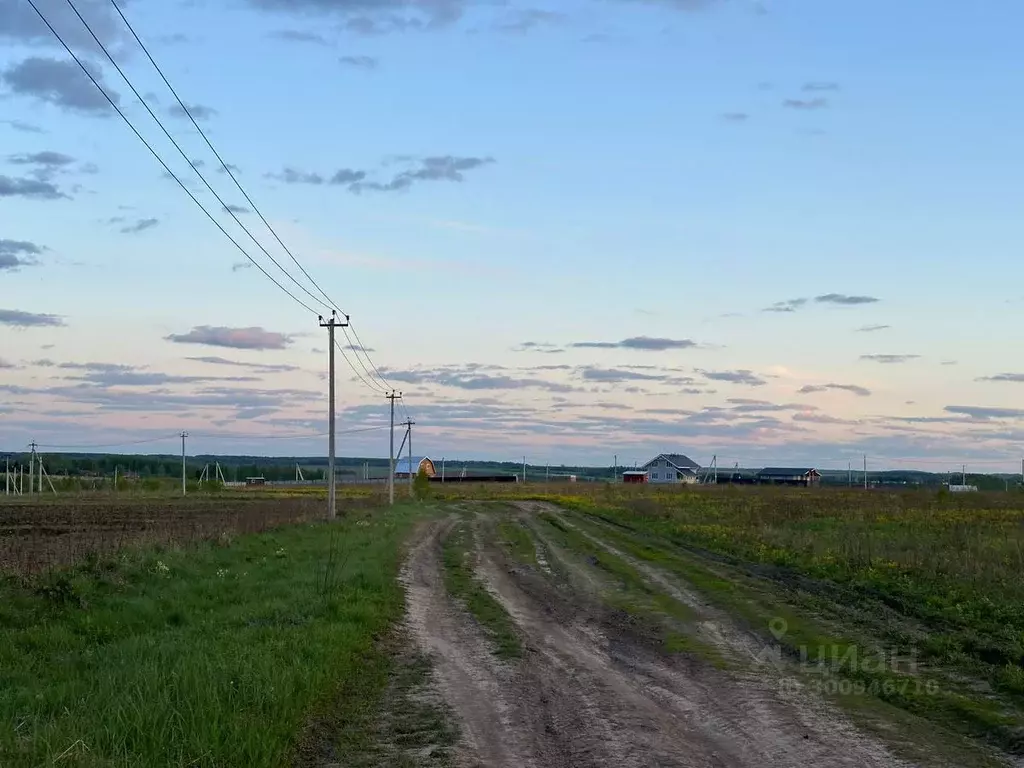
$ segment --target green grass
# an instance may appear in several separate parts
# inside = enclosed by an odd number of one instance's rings
[[[416,515],[410,508],[355,516],[336,523],[287,528],[238,538],[227,548],[211,544],[184,550],[127,552],[110,561],[98,561],[36,581],[0,580],[0,765],[123,766],[279,766],[289,762],[310,719],[330,708],[332,722],[357,730],[373,718],[388,681],[390,658],[380,640],[403,610],[403,594],[396,580],[402,541]]]
[[[522,645],[513,621],[504,608],[485,588],[473,574],[471,535],[465,522],[460,521],[444,540],[442,554],[446,588],[451,595],[462,602],[492,641],[496,657],[507,660],[522,656]]]
[[[889,705],[956,732],[976,737],[1013,753],[1021,754],[1023,718],[996,698],[964,687],[950,685],[950,679],[933,674],[938,670],[924,668],[915,673],[882,663],[880,653],[888,650],[883,639],[864,635],[857,627],[826,620],[815,610],[824,606],[820,598],[785,589],[773,581],[759,577],[730,564],[706,559],[655,534],[647,533],[644,519],[593,509],[588,515],[572,515],[579,525],[614,543],[618,548],[675,575],[771,643],[777,643],[786,658],[828,673],[820,682],[832,687],[861,691],[860,695],[842,697],[842,703],[862,715],[868,710],[867,702]],[[771,635],[770,626],[781,619],[786,630],[780,635]],[[635,526],[634,531],[624,530],[622,526]],[[619,527],[605,524],[613,520]]]
[[[729,664],[718,649],[696,637],[693,623],[697,617],[692,609],[666,593],[655,584],[651,583],[628,562],[595,542],[573,526],[567,525],[559,516],[542,512],[536,517],[546,528],[547,534],[553,537],[563,549],[582,558],[585,563],[595,568],[613,588],[603,591],[602,599],[607,605],[629,616],[643,632],[656,635],[665,651],[698,655],[716,667],[725,668]]]
[[[536,567],[538,564],[534,540],[526,528],[521,522],[512,520],[504,520],[497,525],[500,539],[516,560],[521,563]]]

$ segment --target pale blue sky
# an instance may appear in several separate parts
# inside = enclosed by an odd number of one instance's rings
[[[214,110],[201,124],[255,201],[306,268],[351,317],[385,377],[406,392],[424,450],[433,454],[580,463],[679,450],[697,459],[841,466],[867,452],[875,465],[1018,467],[1024,364],[1016,359],[1024,280],[1021,259],[1022,56],[1017,40],[1024,8],[1007,0],[982,4],[688,0],[588,0],[534,5],[467,1],[210,0],[185,4],[132,0],[122,8],[186,102]],[[310,316],[253,269],[232,270],[243,258],[184,195],[113,113],[96,105],[96,93],[22,0],[0,0],[0,311],[0,450],[17,450],[33,438],[48,445],[102,446],[193,430],[196,452],[319,453],[324,439],[269,440],[324,431],[324,336]],[[228,203],[245,202],[187,121],[167,114],[174,102],[106,0],[76,0],[126,72]],[[37,0],[41,9],[119,95],[126,112],[176,171],[189,170],[88,39],[64,0]],[[347,429],[384,423],[384,398],[344,374],[338,395]],[[383,454],[384,432],[344,437],[341,453]],[[267,261],[195,179],[201,197],[257,259]],[[255,215],[240,217],[282,264],[293,266]],[[271,341],[190,331],[204,326],[287,335]],[[172,336],[230,343],[229,347],[169,341]],[[324,183],[284,181],[285,168]],[[60,315],[60,327],[19,313]],[[258,368],[187,359],[200,357],[258,364]],[[340,169],[357,183],[328,183]],[[525,341],[554,345],[517,351]]]

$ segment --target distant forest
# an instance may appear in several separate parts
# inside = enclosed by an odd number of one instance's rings
[[[52,477],[113,477],[116,468],[120,476],[136,475],[140,478],[181,478],[181,457],[172,455],[67,454],[42,454],[46,470]],[[226,480],[239,483],[249,477],[262,477],[271,482],[290,481],[296,479],[296,466],[300,467],[305,481],[325,480],[327,459],[322,457],[269,457],[200,455],[186,457],[187,476],[197,480],[207,465],[212,477],[215,464],[219,464]],[[937,487],[952,482],[958,485],[962,479],[959,473],[934,473],[912,470],[868,472],[868,483],[873,487]],[[563,480],[572,474],[581,482],[609,482],[616,476],[614,467],[539,466],[531,463],[528,467],[528,481]],[[343,481],[380,480],[388,476],[388,460],[379,458],[339,457],[336,462],[338,478]],[[516,462],[493,462],[453,459],[444,461],[444,472],[454,478],[464,471],[470,474],[493,473],[522,474],[523,465]],[[983,490],[1013,490],[1021,488],[1021,475],[967,473],[966,482]],[[821,483],[827,486],[846,486],[852,482],[848,471],[823,469]],[[23,454],[8,454],[11,468],[28,465],[28,456]],[[863,472],[853,471],[852,486],[863,486]],[[434,459],[436,471],[442,473],[442,460]],[[719,468],[719,473],[730,473],[733,469]]]

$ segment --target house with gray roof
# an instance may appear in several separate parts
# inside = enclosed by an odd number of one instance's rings
[[[682,454],[661,454],[643,465],[643,470],[647,473],[648,483],[653,484],[692,484],[697,482],[700,465],[688,457]]]

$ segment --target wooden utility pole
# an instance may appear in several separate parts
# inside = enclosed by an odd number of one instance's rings
[[[337,318],[337,312],[332,310],[332,315],[326,322],[322,316],[319,317],[319,325],[328,329],[329,343],[329,431],[328,484],[328,502],[327,519],[336,519],[336,479],[335,466],[336,436],[335,424],[336,418],[335,395],[335,351],[336,347],[335,334],[335,328],[349,326],[347,315],[344,322],[339,322]]]

